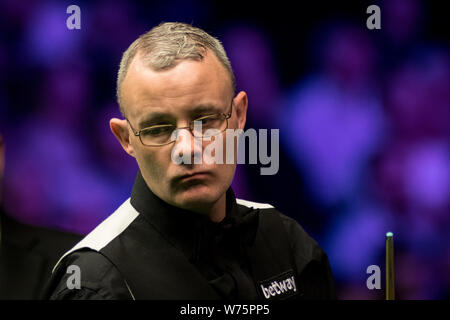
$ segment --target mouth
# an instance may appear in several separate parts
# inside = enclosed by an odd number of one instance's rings
[[[190,181],[195,180],[203,180],[209,177],[210,175],[210,173],[206,172],[194,172],[196,173],[191,173],[179,176],[176,179],[177,181],[182,182]]]

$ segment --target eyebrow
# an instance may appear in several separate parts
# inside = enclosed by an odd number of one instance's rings
[[[190,111],[191,115],[196,115],[210,113],[208,114],[215,113],[219,113],[222,111],[218,107],[212,104],[206,104],[204,105],[199,105],[192,110]]]
[[[162,122],[166,122],[168,123],[172,120],[174,120],[174,118],[171,114],[162,112],[150,112],[144,119],[140,120],[138,124],[139,128],[145,128]],[[202,115],[206,115],[215,113],[219,113],[224,112],[214,104],[202,104],[204,105],[199,105],[195,107],[188,111],[191,117],[197,117]]]
[[[171,118],[174,118],[169,114],[168,114],[161,112],[152,112],[143,119],[138,123],[139,128],[144,128],[157,124],[158,122],[162,122],[165,121],[169,122]]]

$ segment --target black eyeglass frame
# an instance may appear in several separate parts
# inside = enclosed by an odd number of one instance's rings
[[[189,130],[194,137],[196,137],[194,133],[194,122],[203,119],[207,117],[218,115],[223,116],[226,121],[226,126],[220,133],[224,132],[228,127],[228,119],[232,116],[233,104],[233,98],[231,101],[230,108],[230,112],[228,113],[224,113],[212,114],[208,115],[195,119],[191,121],[190,122],[189,126],[185,127],[175,127],[173,131],[172,132],[176,130],[185,129]],[[141,137],[141,132],[159,126],[152,126],[143,128],[137,131],[132,126],[130,121],[126,118],[124,119],[127,120],[127,121],[134,135],[138,137],[142,145],[150,147],[158,147],[167,145],[175,142],[177,140],[173,140],[163,144],[151,144],[153,145],[144,144]]]

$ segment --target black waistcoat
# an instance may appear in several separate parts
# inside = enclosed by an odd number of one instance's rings
[[[195,262],[199,249],[204,243],[199,245],[198,242],[208,242],[212,238],[201,238],[197,233],[202,233],[205,228],[223,233],[223,229],[230,229],[228,236],[224,239],[227,243],[236,240],[235,250],[241,252],[237,254],[253,282],[255,295],[240,296],[247,299],[265,298],[260,284],[281,275],[297,274],[291,256],[291,250],[280,216],[272,209],[257,209],[238,204],[231,189],[227,193],[227,217],[219,224],[211,228],[205,218],[197,214],[174,208],[155,196],[148,188],[140,174],[138,174],[131,197],[131,204],[139,213],[138,217],[120,234],[99,251],[115,265],[126,281],[135,299],[218,299],[223,298],[200,271]]]

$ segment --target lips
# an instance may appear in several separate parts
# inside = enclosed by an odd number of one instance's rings
[[[175,179],[179,181],[184,181],[196,179],[203,179],[210,175],[210,173],[206,172],[194,172],[196,173],[191,173],[180,176]]]

